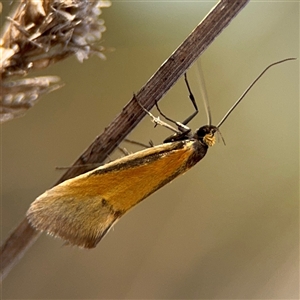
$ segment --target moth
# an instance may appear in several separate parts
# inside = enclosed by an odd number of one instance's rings
[[[49,234],[63,239],[70,244],[86,248],[94,248],[118,220],[134,206],[171,181],[191,168],[204,158],[209,148],[215,144],[216,134],[223,123],[252,87],[267,70],[273,66],[292,59],[288,58],[271,64],[257,77],[216,126],[210,124],[210,117],[207,125],[202,126],[194,132],[186,125],[196,114],[198,110],[186,79],[190,95],[196,111],[182,123],[173,121],[160,112],[166,119],[176,124],[177,129],[155,117],[151,113],[147,112],[152,118],[155,123],[168,127],[176,133],[169,137],[160,145],[142,150],[101,166],[93,170],[66,181],[48,190],[38,197],[31,205],[27,213],[27,217],[31,225],[38,230],[45,231]]]

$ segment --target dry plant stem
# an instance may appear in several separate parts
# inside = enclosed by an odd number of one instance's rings
[[[246,4],[249,0],[232,1],[230,0],[222,0],[217,4],[205,18],[154,74],[135,96],[144,107],[149,110],[155,105],[155,101],[159,101],[162,97],[199,56],[212,42],[216,37],[229,23]],[[139,122],[146,114],[134,98],[122,109],[122,111],[103,132],[95,140],[79,158],[73,165],[83,165],[103,162],[107,157]],[[1,252],[1,279],[5,277],[12,268],[23,255],[32,243],[36,240],[40,233],[31,228],[25,219],[21,223],[12,233],[2,247]],[[71,168],[60,178],[56,184],[85,172],[91,169],[90,167],[80,166],[81,167]]]

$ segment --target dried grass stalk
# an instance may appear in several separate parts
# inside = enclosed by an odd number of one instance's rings
[[[27,75],[29,71],[45,68],[50,65],[74,54],[80,62],[94,54],[104,59],[103,47],[97,44],[105,30],[104,21],[99,18],[101,8],[110,6],[110,1],[104,0],[97,1],[89,0],[22,0],[17,2],[13,13],[8,17],[0,38],[0,68],[1,82],[0,105],[0,122],[6,121],[23,114],[29,108],[35,104],[40,95],[54,90],[62,86],[57,84],[50,86],[59,79],[52,76],[7,82],[14,77]]]

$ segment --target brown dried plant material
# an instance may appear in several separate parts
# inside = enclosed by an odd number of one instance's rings
[[[2,123],[17,117],[23,116],[29,108],[30,108],[38,101],[40,96],[60,88],[63,84],[53,84],[60,80],[60,78],[55,76],[45,76],[43,77],[28,78],[6,82],[1,83],[0,102],[0,123]]]
[[[21,115],[29,108],[34,105],[41,94],[47,93],[60,87],[58,84],[50,85],[58,81],[58,77],[38,77],[30,79],[7,82],[13,77],[26,75],[30,71],[44,68],[69,56],[75,54],[80,62],[94,54],[104,59],[103,47],[96,45],[105,29],[104,21],[99,18],[102,8],[110,6],[110,1],[104,0],[97,1],[89,0],[22,0],[17,2],[14,12],[9,16],[0,36],[0,73],[1,77],[0,106],[0,123]]]

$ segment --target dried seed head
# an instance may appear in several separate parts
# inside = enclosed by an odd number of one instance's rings
[[[102,8],[111,6],[111,2],[106,0],[22,0],[17,2],[14,12],[9,16],[0,36],[0,73],[1,77],[0,112],[0,122],[3,122],[21,114],[35,103],[39,95],[43,94],[59,87],[58,85],[50,86],[53,81],[53,77],[48,77],[48,86],[45,88],[45,77],[11,82],[6,81],[12,77],[23,76],[32,70],[44,68],[69,56],[75,54],[78,60],[81,62],[89,57],[93,54],[97,54],[100,58],[106,58],[102,52],[104,48],[96,44],[101,38],[102,32],[105,31],[104,21],[99,18]],[[21,103],[16,110],[15,103]]]
[[[99,19],[101,12],[101,8],[110,6],[110,1],[59,0],[22,0],[17,7],[13,15],[8,18],[8,23],[0,41],[1,52],[5,54],[1,59],[2,63],[0,67],[2,78],[6,78],[13,75],[19,75],[21,71],[26,74],[29,70],[34,69],[44,68],[51,64],[71,55],[75,54],[80,61],[87,58],[92,54],[103,51],[103,47],[98,47],[94,44],[100,40],[103,31],[105,31],[104,21]],[[101,57],[105,57],[102,53]]]
[[[38,101],[40,96],[60,88],[63,84],[54,84],[60,80],[59,77],[53,76],[45,76],[43,77],[39,77],[10,81],[3,82],[1,85],[0,98],[0,123],[5,122],[17,117],[23,116],[29,108],[31,108]]]

